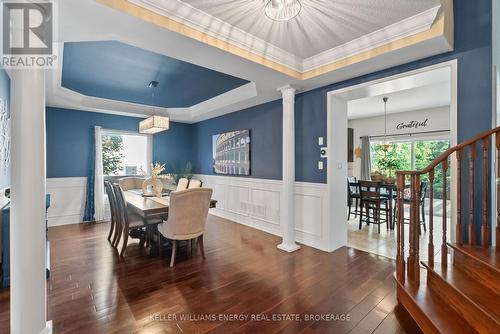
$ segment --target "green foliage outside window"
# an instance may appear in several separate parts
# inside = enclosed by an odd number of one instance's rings
[[[386,147],[381,144],[372,144],[371,149],[372,171],[377,171],[386,176],[392,178],[396,177],[396,171],[407,170],[412,170],[412,142],[402,142],[400,143],[391,143]],[[450,143],[446,140],[430,140],[426,141],[414,141],[415,166],[414,170],[421,170],[425,168],[444,152],[450,148]],[[434,198],[442,198],[443,184],[443,174],[441,163],[435,170],[434,177]],[[450,173],[448,169],[447,175],[448,193],[450,182]],[[428,174],[422,176],[422,181],[429,182]]]
[[[439,140],[435,140],[433,141],[419,141],[415,142],[415,169],[420,170],[424,169],[443,153],[451,147],[449,141]],[[443,186],[443,176],[442,163],[436,167],[434,174],[434,198],[442,198]],[[447,183],[448,199],[450,195],[450,185],[451,181],[450,170],[449,168],[446,175]],[[428,174],[422,176],[422,181],[428,182],[429,180]]]
[[[123,140],[121,136],[112,136],[106,135],[102,137],[102,143],[103,165],[103,174],[106,176],[111,176],[118,175],[121,170],[122,160],[124,158],[123,149]]]
[[[396,172],[402,170],[411,170],[411,143],[393,143],[387,146],[380,144],[372,144],[371,147],[372,171],[377,171],[386,176],[392,178],[396,177]]]

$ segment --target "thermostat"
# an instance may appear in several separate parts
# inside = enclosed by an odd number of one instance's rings
[[[321,158],[327,158],[328,150],[328,148],[327,147],[324,147],[320,148],[320,154]]]

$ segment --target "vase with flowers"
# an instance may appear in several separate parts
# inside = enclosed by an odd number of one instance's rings
[[[151,176],[144,181],[142,186],[143,196],[147,197],[151,197],[155,196],[158,197],[162,197],[163,188],[163,184],[162,179],[169,177],[161,173],[165,170],[165,164],[156,163],[151,165]]]

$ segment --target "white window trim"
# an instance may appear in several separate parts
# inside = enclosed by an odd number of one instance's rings
[[[151,174],[151,167],[153,159],[153,135],[147,134],[142,134],[138,132],[122,130],[110,129],[103,128],[102,131],[102,136],[109,135],[121,135],[136,136],[147,137],[147,162],[146,171],[147,175],[145,176],[150,176]],[[125,175],[122,177],[133,176],[131,175]]]

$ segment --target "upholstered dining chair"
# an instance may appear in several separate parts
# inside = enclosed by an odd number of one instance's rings
[[[203,240],[203,235],[212,195],[212,189],[208,188],[199,188],[195,189],[189,189],[181,191],[172,192],[170,196],[168,221],[158,225],[158,239],[160,242],[162,236],[172,241],[172,251],[170,263],[170,267],[173,267],[178,246],[178,241],[195,241],[200,250],[203,258],[205,258]]]
[[[127,178],[122,178],[117,181],[119,185],[123,191],[126,191],[134,189],[142,189],[142,186],[145,179],[140,177],[125,177]]]
[[[159,218],[151,218],[145,219],[141,216],[135,213],[129,212],[123,191],[118,184],[114,184],[113,189],[115,194],[121,225],[122,226],[123,242],[122,248],[120,252],[120,257],[124,257],[125,251],[127,247],[129,236],[133,238],[140,238],[140,247],[143,247],[144,243],[148,241],[151,229],[163,221]],[[138,232],[133,234],[132,231]]]
[[[201,180],[193,179],[192,178],[189,182],[188,189],[190,189],[201,188],[203,183]]]
[[[180,178],[177,185],[176,191],[179,191],[188,189],[189,181],[187,178]]]

